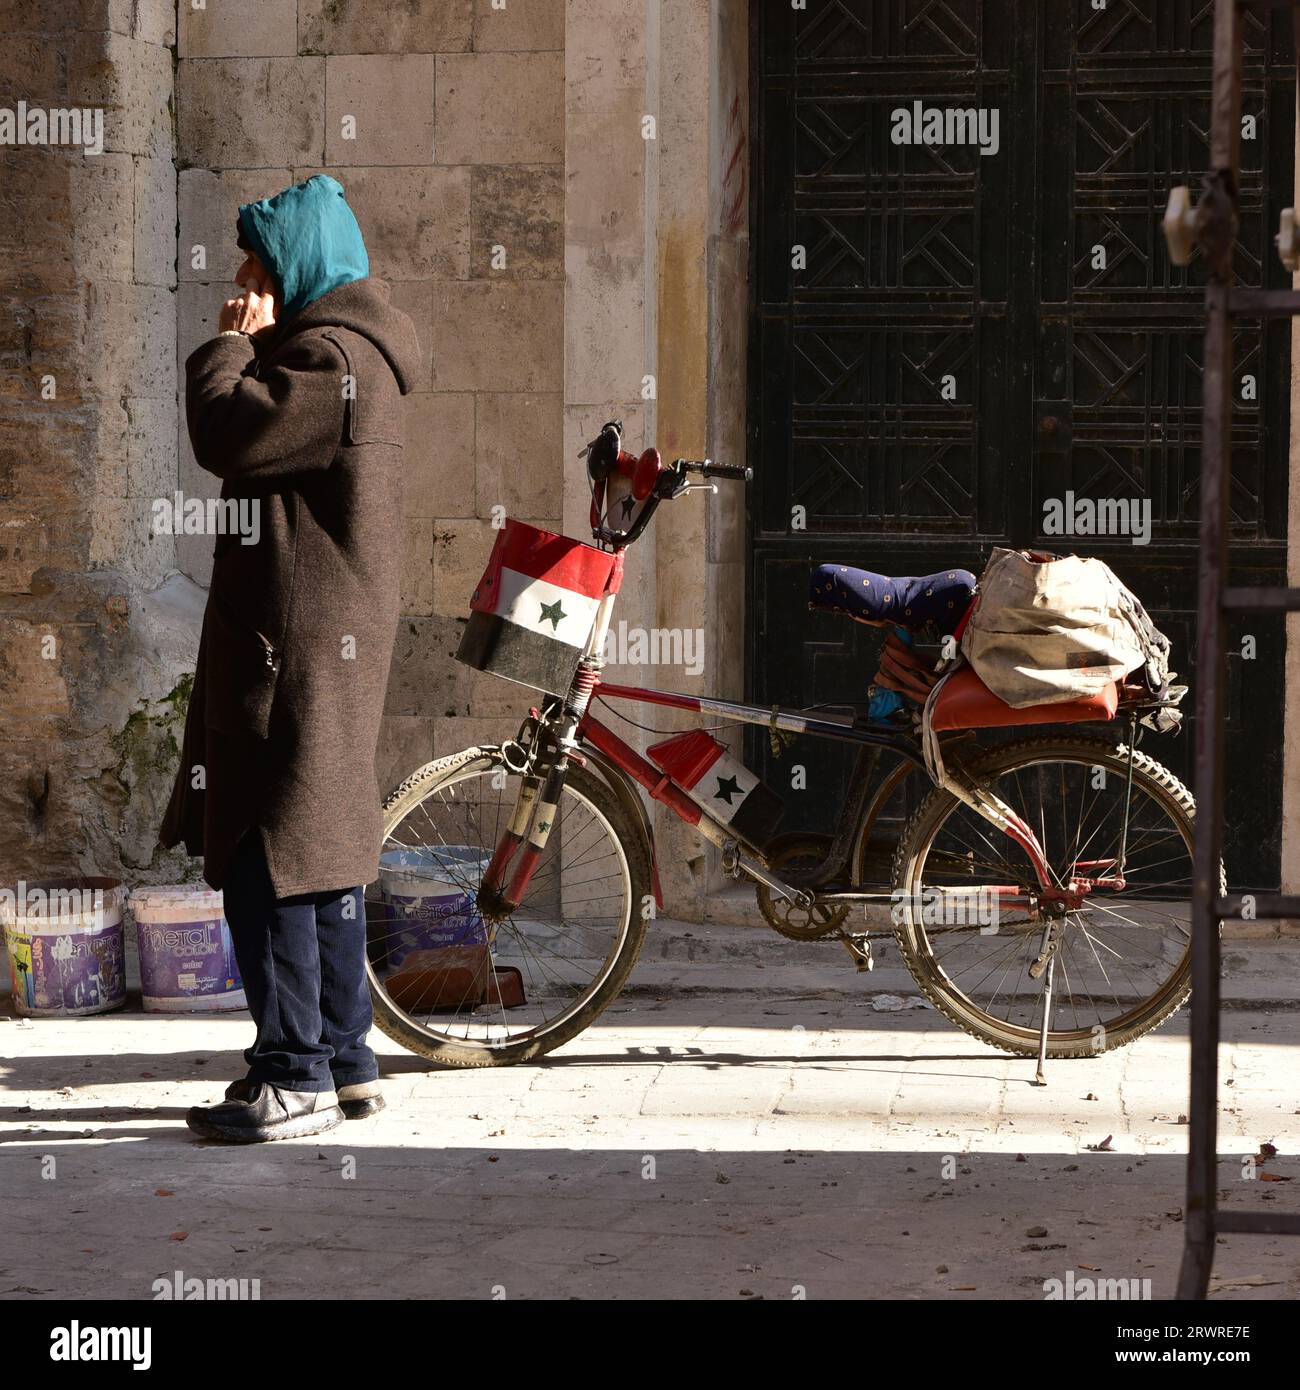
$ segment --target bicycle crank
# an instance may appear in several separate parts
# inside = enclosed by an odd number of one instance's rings
[[[807,902],[799,902],[774,890],[768,882],[759,879],[756,885],[757,904],[767,924],[788,940],[811,941],[835,934],[843,925],[851,910],[849,904],[828,905],[814,900],[812,896],[816,891],[808,882],[824,865],[832,843],[830,836],[794,833],[778,838],[767,851],[768,868],[775,877],[778,870],[790,888],[798,889],[809,895]]]

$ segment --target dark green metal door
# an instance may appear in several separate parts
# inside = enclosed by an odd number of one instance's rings
[[[977,571],[996,543],[1101,555],[1143,600],[1174,643],[1177,669],[1193,678],[1202,273],[1170,264],[1158,226],[1169,188],[1207,168],[1212,4],[1199,0],[808,0],[805,9],[754,0],[752,32],[753,190],[750,386],[751,509],[748,674],[754,700],[795,705],[862,700],[879,651],[876,632],[805,610],[808,565],[834,560],[891,573],[924,573],[955,564]],[[1289,323],[1244,323],[1237,339],[1232,583],[1284,583],[1290,375]],[[1240,622],[1230,661],[1228,868],[1234,884],[1261,887],[1278,883],[1284,645],[1281,619]],[[1291,202],[1295,110],[1288,14],[1246,14],[1243,210],[1236,270],[1243,285],[1289,286],[1270,244],[1280,209]],[[789,823],[831,825],[846,773],[842,752],[802,745],[794,760],[806,767],[810,795],[788,794]],[[1127,499],[1136,533],[1149,503],[1149,535],[1062,535],[1043,530],[1058,504],[1084,521],[1096,499]],[[1192,730],[1145,745],[1188,781]],[[789,785],[790,754],[775,764],[758,741],[750,752],[778,790]]]

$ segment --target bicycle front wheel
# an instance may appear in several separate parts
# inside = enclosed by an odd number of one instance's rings
[[[512,816],[521,783],[495,748],[474,748],[433,762],[408,778],[387,800],[380,880],[366,892],[368,969],[376,1024],[389,1037],[439,1065],[464,1067],[506,1065],[536,1058],[567,1042],[592,1023],[620,992],[639,954],[645,932],[651,881],[649,849],[637,824],[604,781],[583,767],[571,763],[547,845],[519,908],[499,920],[479,916],[476,899],[483,873]]]
[[[998,911],[999,889],[1034,895],[1039,882],[1022,848],[949,792],[936,788],[918,808],[901,841],[894,868],[896,934],[903,957],[922,991],[951,1022],[996,1047],[1023,1056],[1037,1055],[1045,998],[1044,977],[1029,970],[1044,948],[1049,922],[1056,936],[1047,1051],[1052,1058],[1091,1056],[1131,1043],[1173,1014],[1189,995],[1194,800],[1170,771],[1141,752],[1130,750],[1101,739],[1065,735],[1030,737],[991,751],[971,764],[971,772],[1022,817],[1039,839],[1057,887],[1088,878],[1102,881],[1070,903]]]

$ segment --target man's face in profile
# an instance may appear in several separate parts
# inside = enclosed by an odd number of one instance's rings
[[[234,280],[239,287],[246,290],[254,290],[259,293],[276,295],[276,288],[273,277],[265,265],[255,253],[250,251],[236,272]]]
[[[219,326],[221,330],[231,329],[251,333],[275,323],[280,308],[277,289],[270,271],[255,253],[250,250],[236,272],[235,283],[244,292],[237,298],[228,300],[220,313]]]

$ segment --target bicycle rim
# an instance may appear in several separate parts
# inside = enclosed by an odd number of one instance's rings
[[[367,969],[403,1031],[435,1046],[446,1045],[461,1055],[476,1048],[486,1053],[548,1050],[609,981],[629,943],[635,916],[631,869],[616,827],[571,769],[545,851],[520,906],[500,921],[484,920],[474,903],[486,865],[510,818],[520,784],[496,755],[486,753],[434,779],[415,796],[395,796],[385,833],[380,880],[367,888]]]
[[[1173,775],[1142,753],[1134,753],[1130,800],[1128,751],[1090,740],[1034,739],[996,751],[981,761],[976,773],[1034,828],[1058,885],[1081,873],[1102,877],[1116,871],[1124,837],[1124,802],[1129,802],[1124,888],[1091,891],[1078,909],[1062,914],[1054,957],[1048,1053],[1055,1056],[1096,1055],[1140,1036],[1179,1008],[1189,989],[1193,823],[1192,798]],[[1006,1050],[1028,1055],[1037,1050],[1045,1000],[1044,979],[1028,972],[1044,950],[1046,921],[1023,909],[955,924],[944,910],[950,899],[970,911],[983,905],[971,889],[1006,884],[1032,893],[1038,882],[1021,847],[948,793],[935,792],[918,810],[900,851],[897,882],[908,894],[898,934],[905,957],[926,994],[959,1026]]]

